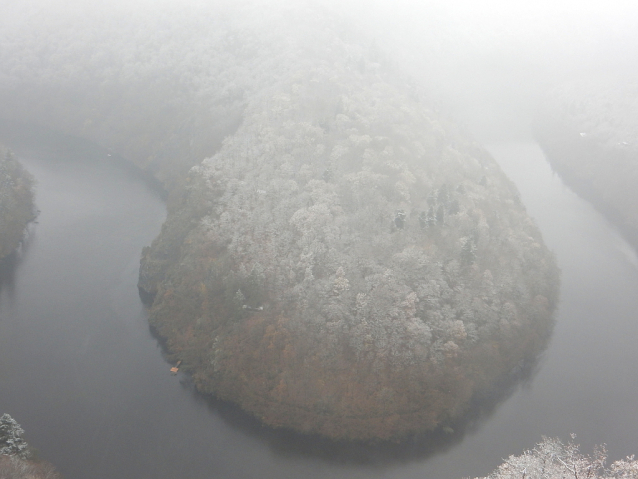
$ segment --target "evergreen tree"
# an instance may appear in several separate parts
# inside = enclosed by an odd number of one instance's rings
[[[402,229],[404,228],[406,219],[406,214],[404,210],[398,210],[395,215],[394,222],[397,228]]]
[[[473,237],[466,237],[462,245],[461,252],[461,260],[463,264],[470,265],[474,264],[476,260],[476,243]]]
[[[0,418],[0,455],[17,455],[24,458],[28,457],[28,443],[23,439],[22,435],[24,431],[16,421],[10,415],[5,413]]]

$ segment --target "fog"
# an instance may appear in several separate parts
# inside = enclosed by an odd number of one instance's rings
[[[535,106],[548,89],[569,79],[606,74],[635,74],[636,66],[632,60],[638,47],[638,35],[634,27],[638,14],[638,7],[631,2],[593,2],[551,1],[529,2],[485,1],[477,2],[454,1],[450,2],[393,2],[391,9],[381,1],[374,4],[375,33],[386,37],[401,61],[401,65],[433,91],[479,134],[494,138],[508,134],[524,134]]]
[[[638,16],[638,8],[633,2],[563,1],[510,2],[506,1],[392,1],[324,1],[308,2],[336,12],[349,24],[364,35],[363,42],[375,41],[400,70],[425,87],[432,96],[452,110],[457,118],[467,122],[475,132],[489,136],[503,135],[503,129],[513,129],[512,134],[523,134],[535,105],[547,89],[570,78],[604,74],[633,74],[636,67],[633,61],[638,45],[635,23]],[[196,21],[197,12],[224,12],[229,15],[249,3],[265,13],[286,9],[286,2],[268,1],[242,2],[222,2],[190,1],[177,5],[170,1],[145,2],[21,1],[6,0],[0,7],[2,13],[0,23],[9,44],[11,32],[34,28],[51,32],[71,27],[98,34],[105,25],[129,17],[140,23],[134,26],[143,35],[146,28],[152,30],[170,26],[172,12],[178,12],[175,21]],[[44,48],[48,41],[41,37],[39,48]],[[189,29],[188,24],[176,24],[179,29]],[[37,39],[37,32],[27,35]],[[116,35],[117,27],[109,33]]]
[[[613,460],[638,451],[634,406],[636,353],[632,352],[638,234],[636,168],[638,5],[633,2],[519,1],[306,0],[172,1],[3,0],[0,4],[0,153],[9,146],[34,176],[39,223],[30,223],[21,246],[0,264],[0,413],[9,412],[24,426],[29,441],[68,478],[145,477],[270,477],[463,477],[489,474],[507,455],[521,453],[549,434],[567,440],[573,431],[586,448],[609,442]],[[0,176],[0,222],[9,217],[5,191],[30,189],[30,182]],[[175,378],[167,373],[171,366],[182,368]]]

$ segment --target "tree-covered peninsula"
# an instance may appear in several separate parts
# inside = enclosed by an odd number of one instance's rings
[[[551,91],[539,108],[534,125],[536,137],[545,151],[552,166],[576,192],[593,203],[628,236],[634,245],[638,245],[638,190],[635,186],[638,182],[638,84],[632,75],[611,75],[567,82]]]
[[[151,297],[150,323],[164,341],[172,359],[180,360],[199,390],[236,403],[268,425],[347,439],[393,439],[443,426],[464,414],[474,398],[488,391],[543,350],[551,332],[558,291],[558,268],[512,185],[489,154],[440,113],[424,93],[401,75],[379,46],[328,9],[300,4],[289,6],[248,2],[219,9],[163,7],[158,17],[134,10],[113,14],[90,36],[81,29],[98,13],[84,12],[88,19],[50,28],[41,17],[48,44],[25,70],[12,56],[44,40],[15,41],[22,33],[16,29],[2,54],[9,74],[0,79],[0,93],[21,120],[38,121],[111,147],[155,174],[169,188],[168,217],[157,239],[142,253],[139,288]]]
[[[14,251],[22,239],[27,224],[35,218],[35,211],[33,202],[34,196],[33,189],[34,179],[14,157],[10,150],[0,144],[0,260]]]

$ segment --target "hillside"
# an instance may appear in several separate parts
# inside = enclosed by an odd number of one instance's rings
[[[638,83],[630,78],[603,77],[571,82],[554,89],[540,107],[535,120],[534,128],[537,139],[546,152],[553,167],[577,193],[589,200],[620,228],[634,244],[638,246],[638,190],[634,187],[638,179],[638,138],[636,134],[638,127]]]
[[[551,332],[558,291],[558,270],[512,184],[489,155],[435,109],[424,93],[401,76],[384,51],[331,11],[306,5],[268,7],[244,3],[211,11],[201,7],[154,13],[123,9],[108,13],[98,33],[89,27],[101,13],[83,11],[53,24],[39,11],[29,21],[43,24],[25,39],[19,27],[6,32],[2,61],[11,66],[0,80],[0,99],[13,106],[7,117],[43,123],[110,147],[158,176],[170,191],[167,220],[155,242],[143,251],[139,285],[152,299],[150,323],[201,391],[234,402],[269,425],[349,439],[392,439],[442,426],[465,413],[474,397],[492,388],[543,350]]]
[[[0,259],[14,251],[22,239],[27,224],[35,218],[35,213],[33,201],[33,191],[34,179],[22,166],[4,146],[0,145]]]

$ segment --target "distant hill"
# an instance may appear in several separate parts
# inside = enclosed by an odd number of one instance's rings
[[[638,190],[635,186],[638,182],[638,80],[624,77],[604,77],[586,79],[568,83],[554,89],[539,108],[534,125],[536,137],[546,153],[554,169],[581,195],[591,201],[613,221],[637,247],[638,243]]]

